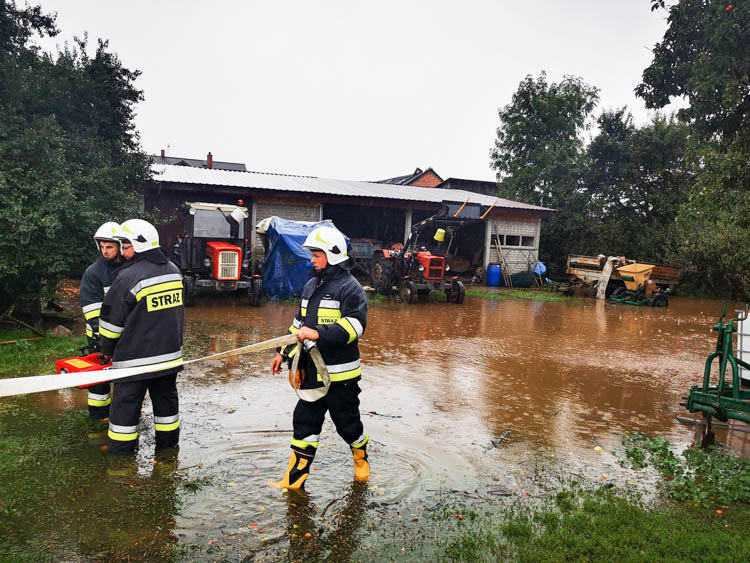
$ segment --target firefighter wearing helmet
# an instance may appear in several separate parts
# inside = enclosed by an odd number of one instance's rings
[[[160,247],[158,233],[153,225],[141,219],[132,219],[120,224],[116,237],[121,243],[121,252],[125,261],[104,300],[101,311],[100,328],[102,353],[111,357],[113,368],[148,367],[160,367],[160,370],[119,380],[114,383],[114,394],[111,406],[108,439],[109,452],[115,454],[128,454],[135,451],[138,437],[138,427],[143,399],[148,390],[153,406],[157,448],[176,447],[179,442],[180,427],[176,378],[181,368],[184,319],[182,277],[179,269],[170,261]]]
[[[87,268],[81,280],[80,291],[80,302],[85,320],[85,330],[89,353],[100,351],[100,345],[99,322],[102,303],[115,277],[122,260],[119,250],[119,241],[115,239],[115,235],[119,229],[119,224],[114,222],[106,222],[99,227],[93,236],[97,250],[100,255],[99,259]],[[102,383],[88,387],[88,407],[90,419],[104,420],[108,418],[111,399],[111,383]]]
[[[310,467],[317,450],[326,412],[329,412],[339,434],[350,446],[354,461],[354,480],[367,482],[370,471],[366,449],[369,438],[360,418],[359,401],[361,371],[358,341],[366,328],[367,302],[363,288],[350,272],[351,262],[348,258],[346,238],[334,227],[318,227],[308,235],[303,246],[311,251],[315,273],[302,290],[301,305],[289,329],[301,341],[315,341],[330,375],[331,384],[326,395],[312,402],[299,400],[293,412],[293,437],[291,441],[291,456],[285,475],[281,480],[269,485],[291,489],[301,489],[309,475]],[[301,389],[323,388],[314,363],[302,347],[298,361]],[[278,351],[271,363],[271,373],[279,373],[283,362],[291,363],[298,347],[292,345]]]

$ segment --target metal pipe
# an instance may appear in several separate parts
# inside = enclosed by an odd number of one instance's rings
[[[496,199],[493,203],[487,210],[482,216],[481,214],[480,220],[484,220],[485,218],[494,207],[496,205],[497,201]]]
[[[453,217],[457,217],[469,201],[470,197],[469,199],[468,197],[464,203],[453,216]]]

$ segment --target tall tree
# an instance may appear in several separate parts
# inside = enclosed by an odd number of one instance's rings
[[[591,224],[598,248],[588,249],[591,253],[621,254],[644,261],[663,262],[671,258],[670,250],[674,241],[674,225],[680,206],[687,198],[692,179],[685,157],[689,128],[672,117],[665,117],[657,114],[648,125],[638,129],[625,108],[603,112],[597,120],[599,132],[587,148],[590,164],[587,177],[590,214],[598,219]]]
[[[565,262],[566,255],[583,244],[588,235],[588,227],[585,215],[586,202],[583,180],[586,155],[584,149],[583,133],[598,99],[599,90],[576,77],[566,76],[558,83],[548,83],[546,73],[542,72],[536,79],[529,75],[520,83],[510,103],[499,110],[500,123],[494,148],[490,151],[491,165],[497,172],[499,196],[557,209],[556,216],[545,220],[540,246],[543,259],[559,267]]]
[[[652,10],[669,9],[668,26],[663,38],[653,49],[653,62],[643,71],[643,81],[636,89],[636,94],[643,99],[649,108],[664,108],[674,98],[685,97],[690,106],[679,111],[679,118],[692,124],[695,130],[703,139],[731,143],[740,142],[746,149],[750,143],[750,6],[747,2],[739,2],[735,5],[725,0],[681,0],[667,8],[667,0],[652,0]]]
[[[87,39],[76,40],[75,46],[53,55],[43,52],[31,42],[35,35],[52,36],[56,35],[55,17],[43,14],[39,7],[16,8],[15,2],[0,0],[0,225],[0,305],[4,306],[24,300],[37,305],[39,296],[51,293],[60,278],[72,271],[80,271],[96,256],[92,235],[96,228],[106,220],[120,221],[137,214],[140,202],[138,190],[150,177],[148,158],[140,150],[134,123],[134,106],[143,96],[133,84],[139,73],[124,68],[118,58],[107,50],[107,43],[100,40],[93,56],[89,57]]]
[[[750,5],[746,2],[734,4],[716,0],[682,0],[668,6],[666,0],[652,0],[652,9],[667,9],[669,25],[662,41],[655,46],[653,62],[643,73],[643,81],[635,91],[652,108],[665,107],[674,97],[686,97],[690,106],[677,114],[693,128],[688,153],[695,175],[695,182],[689,198],[681,208],[678,216],[679,256],[686,266],[687,277],[714,291],[750,295],[750,229],[750,170],[746,164],[750,159]]]

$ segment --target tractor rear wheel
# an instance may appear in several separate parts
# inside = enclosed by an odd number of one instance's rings
[[[263,285],[262,278],[256,277],[250,279],[250,284],[248,288],[249,305],[255,307],[260,306],[263,292]]]
[[[384,256],[382,253],[376,253],[373,257],[370,275],[373,288],[379,293],[386,295],[390,295],[394,280],[394,267],[393,260]]]
[[[418,295],[415,283],[411,280],[407,279],[402,281],[399,285],[399,295],[402,302],[406,303],[413,304],[417,303]]]

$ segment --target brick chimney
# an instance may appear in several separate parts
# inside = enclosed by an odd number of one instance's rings
[[[161,149],[161,163],[165,163],[165,150],[163,149]]]
[[[213,159],[212,154],[210,151],[207,156],[207,162],[206,166],[208,169],[212,169],[213,167]]]

